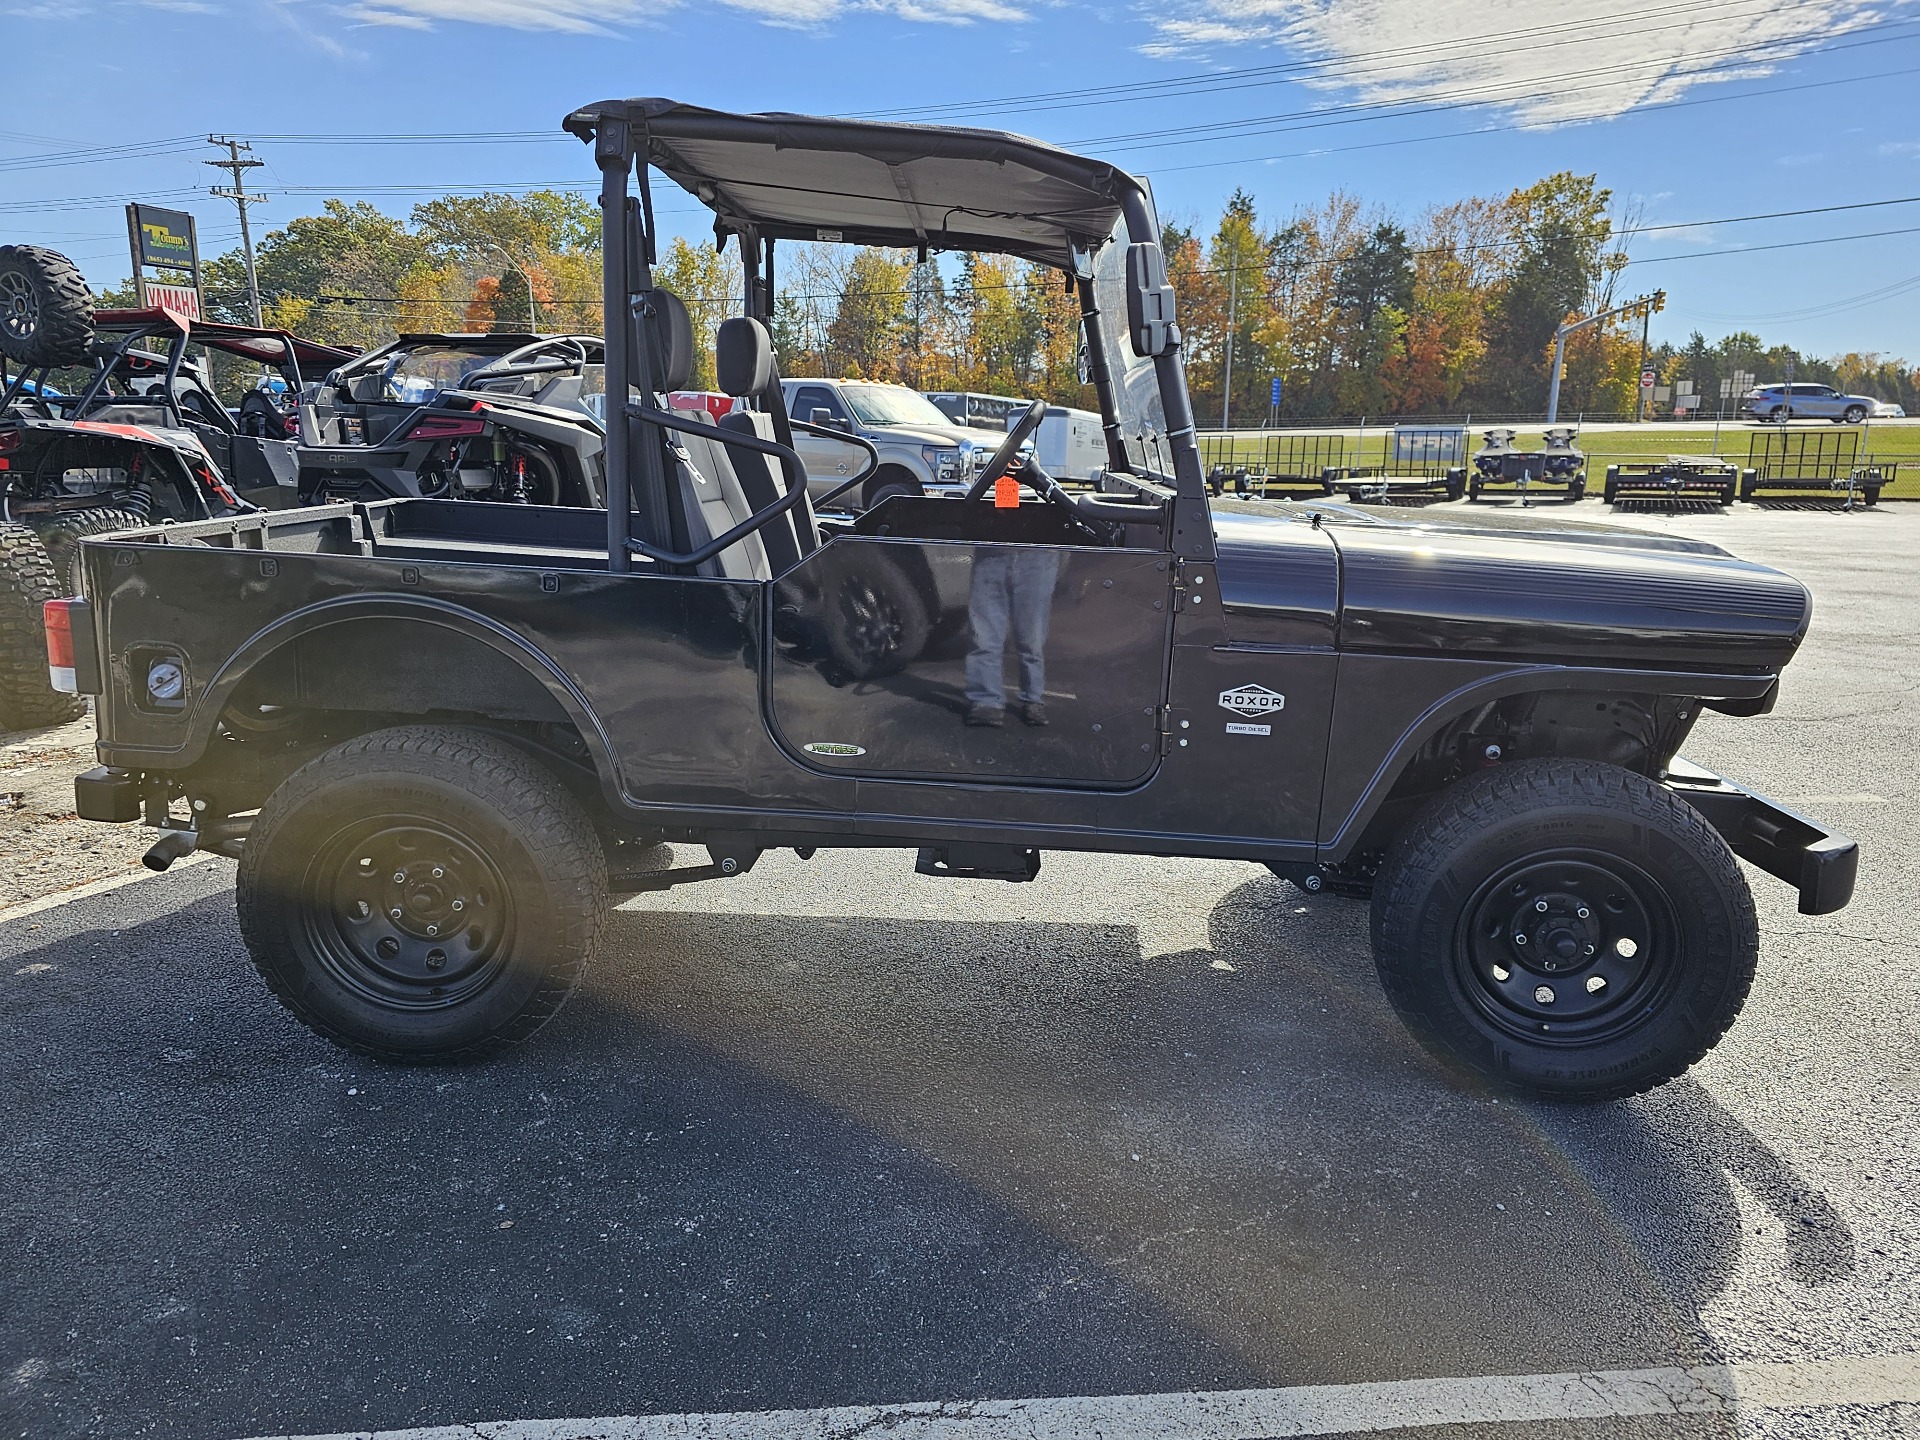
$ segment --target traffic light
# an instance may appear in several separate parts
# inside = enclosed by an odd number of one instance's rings
[[[1659,313],[1664,309],[1666,301],[1666,292],[1662,289],[1654,292],[1651,298],[1651,309],[1653,313]]]

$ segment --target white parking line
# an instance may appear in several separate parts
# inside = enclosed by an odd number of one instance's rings
[[[1559,1374],[1435,1379],[1239,1391],[841,1407],[830,1409],[481,1422],[378,1432],[356,1431],[327,1436],[259,1437],[255,1440],[825,1440],[869,1432],[897,1440],[1240,1440],[1382,1432],[1425,1426],[1504,1423],[1920,1403],[1920,1354],[1847,1359],[1654,1368]]]
[[[143,867],[123,874],[73,887],[27,902],[0,911],[0,924],[56,908],[71,902],[114,890],[142,880],[154,878],[156,873]],[[217,858],[209,852],[194,852],[174,862],[172,870]]]

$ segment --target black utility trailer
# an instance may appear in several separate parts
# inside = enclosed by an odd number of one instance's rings
[[[1393,1005],[1435,1056],[1488,1082],[1568,1099],[1625,1096],[1680,1074],[1733,1023],[1755,973],[1757,921],[1737,854],[1794,888],[1809,915],[1846,904],[1858,861],[1853,841],[1676,757],[1701,712],[1765,713],[1809,622],[1808,592],[1792,578],[1698,542],[1516,515],[1397,516],[1317,502],[1211,514],[1156,219],[1146,186],[1113,166],[999,132],[712,111],[663,99],[590,104],[566,119],[602,171],[607,394],[633,398],[610,417],[607,512],[410,499],[231,517],[85,542],[86,598],[49,606],[52,656],[73,688],[99,696],[100,765],[75,782],[82,817],[159,826],[153,866],[200,847],[239,856],[238,919],[254,964],[287,1008],[322,1035],[379,1057],[448,1059],[526,1038],[558,1010],[596,949],[612,894],[738,879],[774,850],[899,850],[927,881],[1031,881],[1049,849],[1212,858],[1259,864],[1313,894],[1371,892],[1374,962]],[[769,337],[777,244],[826,234],[857,245],[1011,253],[1061,270],[1076,291],[1117,494],[1067,493],[1023,449],[1046,407],[1021,415],[964,500],[898,496],[836,525],[813,516]],[[721,387],[747,401],[719,426],[665,405],[693,363],[688,308],[655,281],[650,171],[705,202],[745,262],[744,311],[716,336]],[[662,870],[661,841],[704,847],[705,861]]]
[[[1381,465],[1350,465],[1326,472],[1324,490],[1327,495],[1342,493],[1353,503],[1379,502],[1401,497],[1420,497],[1459,500],[1467,494],[1466,429],[1462,426],[1396,426],[1385,439],[1386,452]]]
[[[1664,459],[1608,465],[1605,474],[1603,498],[1610,505],[1622,500],[1641,501],[1710,501],[1724,506],[1734,504],[1741,473],[1736,465],[1716,455],[1669,454]]]
[[[1211,493],[1217,496],[1230,493],[1239,498],[1269,499],[1335,493],[1329,482],[1339,478],[1346,455],[1347,441],[1338,433],[1310,432],[1239,437],[1228,433],[1202,437],[1200,447]]]
[[[1769,495],[1807,496],[1822,495],[1843,499],[1847,508],[1876,505],[1888,477],[1884,469],[1860,458],[1860,434],[1856,431],[1813,431],[1784,429],[1757,429],[1750,442],[1748,464],[1740,483],[1739,498],[1750,501]]]

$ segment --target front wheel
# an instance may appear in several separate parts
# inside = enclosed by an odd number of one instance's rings
[[[421,726],[390,729],[349,740],[308,763],[271,794],[245,841],[237,883],[237,906],[245,946],[270,989],[308,1028],[339,1045],[386,1060],[442,1060],[472,1057],[526,1038],[556,1014],[573,989],[604,928],[608,903],[605,852],[588,816],[550,770],[502,740],[465,728]]]
[[[1726,843],[1688,803],[1644,776],[1597,762],[1546,758],[1503,766],[1465,780],[1441,796],[1393,843],[1376,884],[1371,921],[1376,965],[1389,999],[1414,1036],[1441,1061],[1507,1088],[1557,1100],[1600,1101],[1633,1095],[1678,1076],[1707,1053],[1736,1018],[1750,989],[1757,956],[1757,926],[1748,887]]]
[[[1857,424],[1864,422],[1867,416],[1866,407],[1855,405],[1847,408],[1842,417],[1842,423]]]

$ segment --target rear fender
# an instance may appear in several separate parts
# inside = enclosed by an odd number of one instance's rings
[[[220,716],[250,677],[270,673],[267,668],[304,640],[316,637],[336,638],[345,653],[368,665],[403,663],[407,654],[424,653],[442,637],[459,636],[499,663],[501,681],[524,690],[528,680],[553,704],[552,720],[569,722],[583,741],[606,797],[616,803],[620,793],[615,757],[603,723],[583,695],[551,661],[509,628],[471,611],[426,597],[356,596],[317,605],[287,616],[257,633],[234,653],[201,692],[180,758],[197,761],[205,752]],[[418,632],[415,642],[398,652],[390,640],[394,623]],[[364,637],[372,628],[375,621],[384,636],[378,649],[368,650],[353,637],[356,625]],[[486,689],[485,675],[469,677],[475,690]]]

